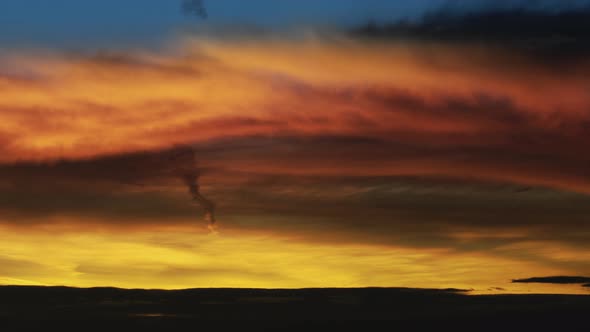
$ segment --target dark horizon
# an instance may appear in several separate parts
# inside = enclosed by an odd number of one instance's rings
[[[237,327],[241,330],[287,330],[339,328],[361,325],[365,328],[369,328],[386,325],[390,327],[410,327],[414,330],[438,328],[471,329],[476,325],[481,330],[493,330],[501,327],[509,331],[525,328],[534,328],[542,330],[560,328],[572,329],[583,326],[586,312],[590,305],[590,296],[574,295],[492,295],[468,296],[448,291],[409,289],[318,289],[296,290],[210,289],[175,291],[107,289],[102,288],[86,289],[35,287],[0,287],[0,307],[3,324],[20,328],[44,328],[76,325],[94,328],[165,328],[205,326],[223,330]]]

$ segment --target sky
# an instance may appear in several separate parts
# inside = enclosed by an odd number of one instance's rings
[[[590,274],[590,158],[586,152],[590,142],[589,49],[582,29],[590,14],[581,7],[585,2],[505,1],[500,21],[486,0],[466,7],[441,1],[316,1],[312,2],[240,1],[206,1],[210,36],[185,27],[204,22],[183,15],[178,1],[142,1],[142,9],[113,1],[9,1],[1,3],[0,25],[0,41],[0,284],[99,286],[138,288],[255,287],[264,288],[343,287],[405,287],[466,289],[473,294],[504,293],[588,293],[590,288],[551,277],[570,276],[585,281]],[[223,39],[214,33],[238,22],[266,25],[270,32]],[[420,17],[421,13],[438,13],[434,18],[414,21],[413,26],[388,25],[403,17]],[[355,30],[356,23],[377,16],[384,26]],[[316,32],[295,39],[287,31],[303,27]]]
[[[426,13],[444,8],[450,8],[456,11],[479,11],[488,8],[526,8],[556,11],[568,8],[578,8],[589,5],[587,0],[542,0],[460,1],[438,0],[393,1],[387,0],[321,0],[307,1],[241,0],[204,0],[208,16],[206,20],[184,13],[181,9],[180,0],[131,0],[127,1],[111,0],[94,1],[90,0],[3,0],[1,5],[0,26],[0,44],[34,47],[39,46],[81,49],[111,46],[125,46],[148,47],[166,42],[187,29],[212,30],[230,26],[254,26],[270,29],[283,29],[288,27],[325,26],[348,26],[365,23],[370,20],[381,22],[403,19],[416,20]]]
[[[0,43],[4,43],[31,46],[39,45],[84,48],[95,46],[130,44],[144,46],[163,41],[174,36],[180,30],[205,26],[250,25],[274,28],[308,24],[343,25],[357,23],[370,19],[381,19],[386,20],[392,17],[412,17],[418,15],[433,4],[442,1],[430,0],[412,1],[414,2],[377,0],[362,1],[356,0],[288,1],[255,0],[246,2],[238,0],[219,0],[205,2],[208,14],[207,21],[187,14],[181,10],[180,1],[160,0],[132,0],[128,1],[108,0],[100,1],[82,0],[58,0],[54,1],[34,0],[7,0],[2,2],[0,21]]]

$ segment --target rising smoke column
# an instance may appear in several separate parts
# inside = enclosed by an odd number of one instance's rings
[[[188,187],[194,201],[196,201],[205,211],[205,219],[209,224],[210,228],[214,225],[216,220],[215,221],[214,211],[215,207],[214,203],[203,196],[199,191],[198,178],[199,175],[195,173],[191,174],[187,174],[183,175],[183,179]]]
[[[201,172],[198,166],[195,151],[189,147],[179,147],[164,153],[164,156],[160,155],[156,157],[159,160],[165,160],[165,165],[153,165],[161,170],[155,172],[162,173],[166,176],[170,176],[182,179],[188,188],[188,190],[192,197],[194,202],[201,206],[205,211],[205,219],[208,223],[208,228],[214,232],[215,226],[215,204],[200,193],[199,179]]]
[[[172,162],[172,169],[173,175],[180,177],[187,186],[190,193],[194,201],[200,205],[205,211],[205,219],[208,223],[208,227],[210,230],[214,230],[216,221],[215,216],[215,204],[200,193],[200,187],[198,183],[200,172],[197,166],[196,158],[194,150],[187,148],[180,148],[172,152],[170,159]]]

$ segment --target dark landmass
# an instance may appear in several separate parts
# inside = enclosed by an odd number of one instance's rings
[[[581,284],[590,283],[590,277],[576,276],[551,276],[547,277],[535,277],[523,279],[515,279],[511,281],[514,283],[538,283],[561,284]]]
[[[128,290],[112,288],[98,288],[84,289],[61,287],[30,287],[0,286],[0,322],[5,326],[15,326],[21,329],[35,328],[43,330],[64,325],[96,329],[117,328],[133,329],[154,327],[158,329],[184,327],[243,331],[248,330],[277,330],[340,329],[353,327],[363,331],[377,329],[384,324],[389,329],[393,327],[411,327],[412,329],[451,328],[455,330],[543,330],[547,327],[570,331],[587,327],[587,315],[590,310],[590,295],[510,295],[474,296],[460,290],[407,289],[403,288],[327,289],[279,290],[247,289],[196,289],[165,291],[161,290]]]

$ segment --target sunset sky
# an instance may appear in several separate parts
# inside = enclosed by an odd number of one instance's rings
[[[464,288],[474,293],[590,293],[582,284],[542,283],[512,283],[513,279],[553,276],[590,276],[590,67],[588,43],[570,30],[548,36],[536,29],[521,30],[516,38],[507,32],[506,21],[489,20],[484,30],[471,29],[469,18],[501,12],[533,26],[539,17],[552,24],[563,24],[564,18],[590,19],[589,1],[469,1],[469,6],[447,1],[262,1],[205,0],[208,19],[183,14],[180,1],[158,0],[140,1],[5,0],[0,7],[0,284],[23,285],[111,286],[129,288],[255,287],[259,288],[374,287]],[[193,202],[179,170],[198,169],[201,194],[215,203],[216,230],[208,229],[203,208]],[[405,20],[416,29],[357,29],[372,20],[382,26]],[[494,37],[489,40],[476,33],[489,30]],[[432,22],[437,20],[435,32],[423,32]],[[178,150],[191,158],[172,158]]]

